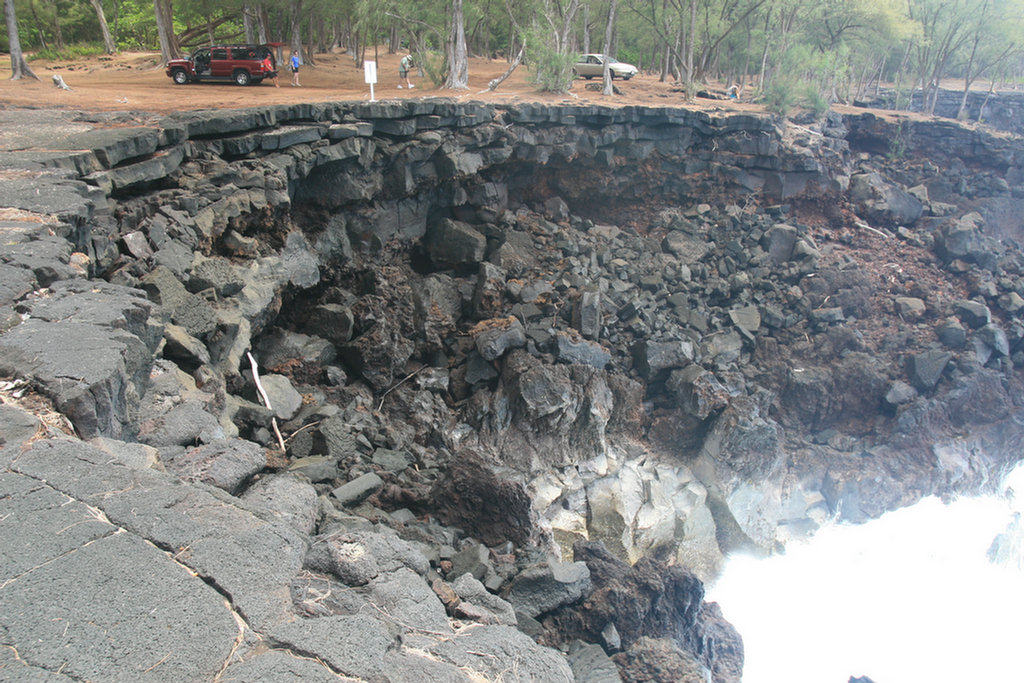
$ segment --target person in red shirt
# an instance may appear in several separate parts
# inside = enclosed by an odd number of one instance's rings
[[[273,82],[275,87],[279,88],[278,75],[269,56],[266,56],[262,64],[265,74],[265,78],[270,78]]]

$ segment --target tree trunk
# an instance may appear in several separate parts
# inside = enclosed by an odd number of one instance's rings
[[[696,26],[697,12],[697,0],[690,0],[689,35],[686,47],[686,100],[692,100],[695,96],[696,87],[695,89],[694,55],[697,38],[697,30]]]
[[[119,34],[119,21],[121,4],[120,0],[114,0],[114,11],[112,31],[112,35],[116,47],[116,41]]]
[[[300,58],[304,57],[301,34],[302,6],[302,0],[292,0],[290,4],[290,49],[297,52],[300,56]]]
[[[256,23],[254,20],[254,10],[251,4],[247,3],[243,5],[242,13],[243,17],[243,27],[245,38],[247,44],[253,44],[257,42],[256,27]]]
[[[490,3],[489,0],[485,12],[485,16],[486,18],[482,28],[484,39],[482,54],[488,59],[492,59],[491,46],[490,42],[491,38],[490,21]]]
[[[763,95],[765,92],[765,82],[767,67],[767,63],[769,51],[769,43],[771,11],[766,12],[765,23],[765,42],[762,53],[758,79],[758,86],[757,93]]]
[[[257,23],[258,43],[263,44],[268,43],[270,34],[268,26],[269,24],[269,18],[267,12],[266,7],[260,4],[256,6],[257,10]]]
[[[465,37],[463,7],[463,0],[451,0],[451,28],[447,46],[447,52],[448,72],[444,87],[451,89],[468,89],[468,60]]]
[[[314,18],[314,12],[311,12],[309,18],[308,35],[306,57],[305,63],[315,67],[315,55],[317,47],[317,43],[315,37],[316,22]]]
[[[63,37],[62,27],[60,21],[60,13],[55,0],[52,3],[53,15],[54,41],[56,50],[61,51],[65,48],[65,43]]]
[[[617,0],[611,0],[604,41],[604,80],[603,95],[608,96],[612,95],[614,91],[609,65],[610,51],[615,19]]]
[[[673,54],[673,58],[670,64],[674,80],[678,83],[682,79],[681,72],[682,65],[680,56],[683,52],[684,37],[685,25],[680,22],[677,32]]]
[[[41,48],[45,51],[49,50],[48,42],[46,38],[45,33],[42,29],[43,24],[36,9],[35,3],[33,0],[29,0],[29,7],[34,24],[37,28],[37,32]]]
[[[173,29],[173,18],[171,0],[154,0],[154,9],[162,60],[165,64],[172,59],[181,58],[181,50]]]
[[[582,52],[588,55],[591,51],[590,28],[590,17],[589,15],[590,3],[586,2],[583,6],[583,45]]]
[[[488,84],[488,90],[493,91],[512,74],[521,62],[525,51],[525,45],[520,47],[520,48],[516,57],[515,57],[507,71],[501,76],[491,80]]]
[[[29,68],[22,53],[14,4],[14,0],[4,0],[4,11],[9,41],[9,48],[12,72],[11,80],[17,80],[27,76],[39,80],[38,76]]]
[[[115,44],[112,38],[108,24],[106,20],[101,0],[90,0],[93,7],[96,12],[104,43],[106,54],[114,54],[116,50]]]

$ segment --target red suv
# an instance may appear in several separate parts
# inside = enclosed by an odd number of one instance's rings
[[[275,61],[270,47],[266,45],[232,45],[197,49],[188,59],[173,59],[167,63],[166,73],[177,84],[204,81],[232,81],[239,85],[257,84],[272,72],[265,69],[263,61],[270,56],[271,64]]]

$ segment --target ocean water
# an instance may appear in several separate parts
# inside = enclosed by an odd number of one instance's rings
[[[851,676],[867,676],[877,683],[962,683],[969,680],[990,683],[1024,683],[1024,573],[1019,556],[1004,551],[1024,547],[1019,519],[1024,507],[1024,467],[1018,467],[1008,480],[1005,495],[958,499],[946,505],[934,497],[862,525],[835,525],[824,528],[806,542],[791,544],[784,554],[764,559],[741,556],[729,558],[721,577],[708,590],[707,599],[716,601],[744,638],[746,656],[743,683],[846,683]],[[1014,543],[1004,543],[1002,563],[989,560],[994,539],[1009,529]]]

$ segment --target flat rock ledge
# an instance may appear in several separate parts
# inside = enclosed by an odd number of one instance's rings
[[[565,683],[574,680],[566,658],[506,626],[479,624],[453,629],[439,600],[420,609],[421,626],[405,623],[414,609],[387,611],[357,594],[346,599],[344,614],[325,616],[297,613],[292,594],[319,579],[302,568],[309,539],[259,508],[253,508],[215,488],[185,483],[142,462],[74,439],[55,437],[34,441],[45,428],[34,416],[4,405],[0,481],[2,557],[0,563],[0,680],[266,681],[295,680],[330,681],[496,680]],[[375,591],[400,597],[411,590],[397,568],[375,574]],[[434,597],[420,577],[414,574],[426,597]]]

